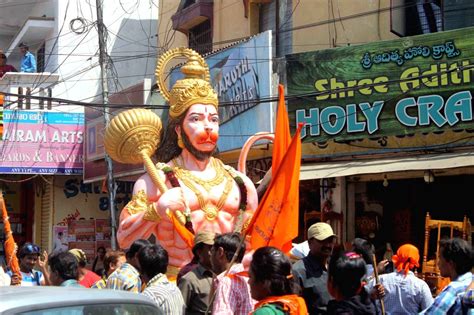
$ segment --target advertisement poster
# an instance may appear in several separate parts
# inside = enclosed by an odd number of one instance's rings
[[[100,247],[101,247],[105,248],[106,252],[107,250],[111,250],[111,241],[109,240],[97,240],[96,243],[96,253]]]
[[[301,134],[303,142],[311,142],[319,147],[318,155],[327,153],[326,147],[339,146],[333,153],[348,154],[355,148],[373,153],[383,150],[396,150],[431,149],[473,145],[474,119],[472,96],[474,88],[472,67],[474,63],[473,36],[474,28],[465,28],[449,31],[339,48],[287,55],[287,84],[289,100],[288,105],[290,124],[293,130],[300,123],[304,124]]]
[[[108,219],[97,219],[95,220],[95,224],[96,240],[98,241],[109,240],[110,242],[111,236],[111,229],[110,224]]]
[[[68,250],[68,227],[66,226],[60,226],[56,225],[54,226],[53,227],[53,246],[52,253],[54,254]]]
[[[68,232],[71,236],[70,240],[77,242],[95,242],[95,220],[75,220],[70,222],[68,228]]]
[[[64,113],[40,111],[16,110],[4,109],[3,114],[3,137],[0,143],[0,173],[19,174],[82,174],[83,166],[84,114],[80,113]]]

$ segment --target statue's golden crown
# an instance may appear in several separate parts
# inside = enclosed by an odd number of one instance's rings
[[[155,74],[160,92],[170,105],[170,109],[169,114],[171,118],[179,118],[190,107],[195,104],[208,104],[218,107],[218,98],[210,83],[209,68],[203,57],[193,50],[189,48],[180,47],[165,52],[160,58],[158,62]],[[164,71],[167,64],[174,58],[182,56],[187,57],[186,63],[181,67],[181,71],[184,75],[184,78],[177,81],[170,91],[166,88]]]

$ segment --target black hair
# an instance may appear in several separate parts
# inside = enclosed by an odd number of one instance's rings
[[[217,249],[221,246],[224,250],[226,258],[230,263],[240,244],[241,244],[239,252],[236,260],[237,264],[241,262],[245,253],[246,247],[245,242],[241,242],[241,237],[239,233],[227,233],[223,234],[217,235],[215,237],[213,248]]]
[[[275,247],[261,247],[254,252],[250,266],[250,270],[254,277],[256,282],[262,283],[269,280],[270,285],[269,287],[271,296],[279,296],[291,294],[296,294],[300,293],[300,288],[293,277],[291,272],[292,268],[290,260],[285,254]]]
[[[452,239],[444,239],[440,241],[440,250],[441,254],[446,261],[450,261],[454,263],[456,272],[459,276],[471,270],[473,265],[473,260],[474,260],[472,248],[470,244],[464,240],[459,238],[454,238]]]
[[[167,270],[169,260],[167,251],[161,246],[157,244],[149,244],[141,249],[138,254],[138,259],[140,266],[141,273],[151,279],[155,276],[160,273],[165,274]]]
[[[106,250],[104,246],[101,246],[97,248],[97,254],[101,248],[105,253],[106,251]]]
[[[26,48],[24,49],[29,50],[29,46],[25,43],[20,43],[18,47],[21,48]]]
[[[328,281],[330,281],[335,289],[339,291],[344,298],[350,298],[358,293],[362,286],[362,280],[366,272],[366,264],[361,256],[354,252],[337,251],[330,258],[328,269]]]
[[[161,141],[159,146],[155,153],[157,161],[166,163],[173,159],[181,154],[182,150],[177,143],[178,138],[177,134],[175,130],[176,126],[181,126],[185,116],[185,113],[176,119],[168,118],[167,127],[162,129],[161,134]]]
[[[127,259],[131,259],[144,247],[151,244],[148,240],[143,239],[139,239],[135,241],[134,241],[126,253],[126,257]]]
[[[374,253],[374,249],[372,244],[368,241],[362,238],[355,238],[352,242],[352,250],[358,254],[360,254],[364,260],[366,264],[372,264],[372,256]]]
[[[18,253],[18,256],[20,259],[26,256],[26,255],[35,254],[39,256],[41,254],[40,247],[37,245],[32,243],[26,242],[21,248]]]
[[[48,261],[48,265],[50,266],[52,272],[56,272],[61,279],[66,280],[73,279],[77,279],[78,275],[78,262],[76,257],[72,254],[68,252],[60,252],[49,257]]]
[[[197,254],[206,244],[205,245],[202,241],[201,243],[199,243],[192,248],[192,252],[194,256],[197,256]]]

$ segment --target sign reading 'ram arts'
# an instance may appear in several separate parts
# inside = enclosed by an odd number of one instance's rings
[[[64,113],[32,111],[14,110],[3,110],[3,139],[0,143],[0,173],[33,174],[82,174],[83,166],[83,143],[84,115],[80,113]]]
[[[397,40],[291,55],[287,56],[288,86],[288,95],[305,95],[289,102],[290,119],[293,126],[303,122],[305,126],[302,132],[303,142],[324,142],[330,140],[346,143],[368,138],[378,139],[382,137],[413,135],[426,135],[443,131],[473,132],[474,127],[472,97],[474,90],[474,49],[473,28],[405,38]]]

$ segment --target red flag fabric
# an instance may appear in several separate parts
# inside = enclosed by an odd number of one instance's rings
[[[272,174],[276,174],[279,166],[283,158],[287,151],[291,141],[291,136],[289,126],[289,121],[285,103],[284,90],[284,86],[280,84],[278,88],[279,90],[279,101],[277,111],[276,123],[275,130],[275,137],[273,145],[272,162]]]
[[[300,132],[303,125],[300,125],[295,134],[286,153],[281,161],[277,171],[273,176],[269,186],[258,206],[246,232],[250,237],[250,244],[252,249],[256,249],[265,246],[273,246],[278,248],[287,253],[292,247],[292,240],[298,235],[299,187],[299,179],[301,159],[301,147]]]

